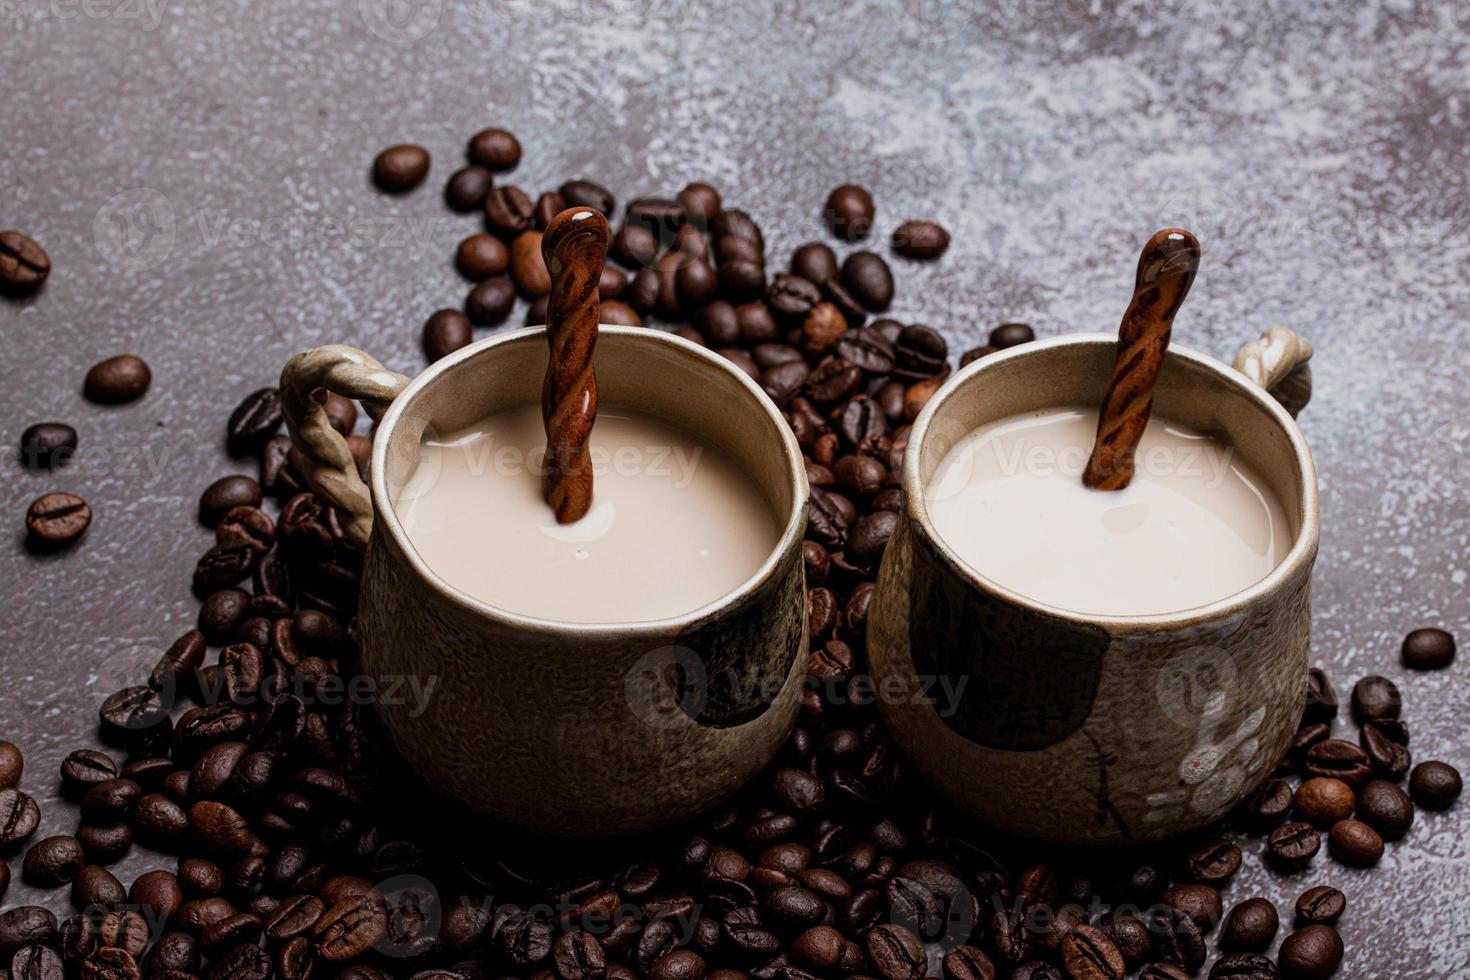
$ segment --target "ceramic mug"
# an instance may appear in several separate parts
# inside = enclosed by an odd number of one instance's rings
[[[959,439],[985,422],[1052,407],[1098,403],[1116,355],[1116,335],[1082,334],[1033,343],[991,355],[962,370],[934,395],[913,425],[902,475],[906,508],[887,547],[869,617],[868,650],[882,715],[894,738],[931,782],[963,809],[1000,831],[1058,843],[1097,844],[1160,839],[1208,824],[1234,807],[1269,773],[1288,746],[1302,714],[1310,629],[1310,574],[1318,548],[1319,512],[1314,464],[1292,413],[1309,397],[1309,345],[1284,328],[1276,328],[1241,351],[1236,369],[1181,346],[1170,347],[1153,402],[1158,415],[1224,437],[1274,490],[1295,530],[1289,553],[1265,579],[1235,595],[1189,610],[1156,615],[1098,616],[1047,606],[980,575],[941,539],[926,512],[924,490],[940,462]]]
[[[486,816],[536,832],[567,836],[602,836],[640,831],[688,818],[717,804],[755,776],[772,758],[793,728],[806,656],[804,571],[801,553],[808,494],[800,449],[778,410],[750,379],[722,357],[670,334],[639,328],[603,325],[594,357],[601,400],[673,421],[724,451],[748,473],[780,519],[780,539],[758,571],[735,591],[684,616],[631,624],[572,624],[532,618],[486,604],[451,587],[419,558],[393,507],[417,463],[424,433],[462,429],[500,410],[539,402],[548,353],[545,332],[538,328],[499,335],[450,354],[411,381],[351,347],[328,346],[294,356],[283,371],[281,389],[288,428],[314,490],[336,506],[347,541],[366,548],[358,617],[363,669],[382,685],[406,679],[433,693],[420,705],[379,700],[377,710],[399,751],[428,783]],[[343,438],[328,425],[321,399],[328,390],[359,400],[377,423],[371,463],[371,490],[362,485]]]

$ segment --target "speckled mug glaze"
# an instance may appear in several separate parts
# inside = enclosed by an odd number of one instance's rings
[[[1153,401],[1156,414],[1226,438],[1276,492],[1297,532],[1286,557],[1267,578],[1240,593],[1191,610],[1148,616],[1089,616],[1039,603],[977,573],[937,535],[926,511],[924,489],[950,447],[979,425],[1020,413],[1071,404],[1097,404],[1115,357],[1116,336],[1084,333],[1033,343],[984,358],[959,372],[933,397],[914,424],[902,476],[906,508],[886,551],[869,617],[868,650],[884,722],[920,771],[956,804],[998,830],[1051,842],[1090,845],[1161,839],[1205,825],[1228,812],[1266,776],[1284,752],[1301,717],[1310,633],[1310,573],[1318,549],[1318,498],[1313,461],[1290,412],[1243,373],[1196,351],[1172,347]]]
[[[442,359],[401,389],[382,413],[374,444],[359,621],[363,668],[385,689],[402,677],[433,688],[426,705],[382,701],[377,709],[399,750],[427,782],[488,817],[547,835],[593,837],[636,832],[688,818],[721,802],[768,764],[793,727],[806,654],[804,570],[801,555],[808,495],[800,450],[779,412],[748,378],[719,356],[669,334],[640,328],[603,325],[594,362],[603,400],[673,421],[723,450],[748,472],[778,517],[780,539],[761,568],[739,588],[713,603],[680,617],[635,624],[567,624],[522,616],[473,599],[443,582],[417,555],[391,504],[417,465],[421,435],[430,428],[452,432],[511,406],[538,404],[548,355],[544,330],[518,331],[479,342]],[[299,390],[334,375],[311,358],[337,364],[363,355],[342,347],[298,355]],[[301,398],[295,420],[287,391],[291,434],[331,440]],[[515,561],[515,555],[486,555],[486,560]]]

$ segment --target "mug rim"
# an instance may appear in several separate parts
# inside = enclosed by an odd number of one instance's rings
[[[715,599],[679,616],[629,622],[577,623],[526,615],[482,601],[454,587],[427,564],[414,546],[388,498],[386,483],[387,454],[393,431],[407,407],[430,383],[459,365],[497,347],[517,344],[545,337],[545,327],[536,326],[510,331],[474,342],[432,363],[405,386],[379,420],[373,444],[370,488],[374,509],[374,536],[384,532],[416,575],[453,604],[478,617],[493,620],[522,632],[564,636],[568,633],[595,635],[601,638],[650,638],[694,627],[745,601],[775,576],[782,561],[801,543],[809,495],[799,444],[778,408],[747,374],[713,351],[667,332],[645,327],[599,324],[598,342],[612,338],[665,345],[685,356],[700,360],[734,378],[752,397],[752,402],[775,427],[781,439],[791,503],[779,537],[760,566],[739,585]]]
[[[1307,442],[1292,416],[1269,392],[1232,367],[1201,351],[1179,344],[1169,344],[1167,357],[1181,359],[1211,374],[1266,414],[1289,440],[1302,488],[1296,499],[1301,518],[1290,549],[1266,576],[1244,589],[1205,604],[1158,613],[1121,615],[1086,613],[1047,603],[1016,591],[987,576],[963,559],[936,529],[929,514],[920,473],[920,448],[937,413],[957,392],[996,366],[1064,347],[1098,346],[1116,350],[1117,335],[1099,332],[1080,332],[1022,344],[981,358],[955,373],[930,399],[912,425],[902,476],[906,515],[939,558],[967,583],[1012,605],[1059,620],[1085,626],[1100,626],[1112,632],[1150,632],[1175,629],[1234,615],[1277,590],[1315,556],[1320,532],[1319,497],[1315,465]]]

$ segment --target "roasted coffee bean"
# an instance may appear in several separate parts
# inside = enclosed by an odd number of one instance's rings
[[[937,379],[927,379],[916,382],[905,390],[903,416],[906,421],[911,422],[915,421],[929,400],[939,389],[941,382]]]
[[[1216,838],[1190,850],[1185,857],[1185,867],[1190,879],[1196,882],[1218,886],[1228,882],[1240,868],[1242,857],[1240,849],[1233,841],[1225,838]]]
[[[36,830],[40,819],[40,810],[34,799],[27,794],[12,787],[0,790],[0,844],[12,844],[26,839]]]
[[[144,970],[151,975],[166,971],[197,972],[200,962],[199,948],[195,938],[181,931],[169,931],[161,935],[142,963]]]
[[[1340,936],[1330,926],[1314,924],[1295,931],[1283,941],[1278,956],[1280,971],[1285,980],[1325,980],[1335,973],[1342,960],[1343,946]]]
[[[1167,909],[1154,916],[1150,926],[1153,935],[1154,955],[1160,961],[1182,967],[1192,975],[1198,972],[1207,957],[1207,948],[1200,928],[1187,913],[1174,909]]]
[[[926,974],[926,957],[922,943],[911,931],[899,925],[885,923],[877,926],[868,932],[865,938],[865,944],[871,966],[884,980],[918,980]]]
[[[1276,908],[1268,899],[1253,897],[1241,902],[1232,908],[1224,921],[1219,940],[1222,949],[1231,952],[1246,952],[1261,953],[1269,948],[1275,937],[1279,927],[1279,918]]]
[[[589,180],[572,180],[564,183],[559,187],[559,192],[568,207],[588,207],[599,211],[606,217],[612,217],[616,209],[616,201],[611,192],[601,185]]]
[[[1305,867],[1316,855],[1320,849],[1321,839],[1319,832],[1309,824],[1302,822],[1290,822],[1277,827],[1268,837],[1268,857],[1281,868],[1294,869]]]
[[[237,507],[258,507],[262,500],[262,490],[256,480],[242,475],[225,476],[209,485],[200,497],[199,508],[200,521],[208,527],[215,527],[227,512]]]
[[[467,155],[471,162],[494,172],[503,172],[515,168],[521,159],[522,149],[516,137],[507,130],[499,128],[489,128],[476,133],[468,142]]]
[[[718,275],[713,266],[703,259],[684,260],[675,273],[675,290],[681,312],[689,312],[699,309],[714,298],[719,287]]]
[[[74,836],[57,835],[40,839],[27,850],[23,864],[23,877],[28,883],[47,888],[69,883],[76,878],[85,863],[85,856],[81,845]]]
[[[50,910],[37,906],[18,906],[0,913],[0,950],[9,951],[30,944],[49,946],[54,945],[58,932],[58,919]]]
[[[192,857],[180,862],[177,878],[181,888],[188,894],[195,897],[206,897],[217,895],[224,888],[224,876],[222,871],[215,863],[202,858]]]
[[[432,363],[469,344],[473,339],[472,323],[468,315],[452,309],[440,309],[430,316],[424,325],[422,340],[424,352]]]
[[[1398,688],[1392,681],[1380,676],[1372,675],[1361,679],[1354,686],[1351,697],[1353,717],[1360,725],[1380,719],[1398,719],[1401,709],[1401,697]]]
[[[1329,723],[1336,718],[1339,708],[1338,697],[1325,672],[1316,667],[1309,670],[1303,723]]]
[[[1332,925],[1341,917],[1346,908],[1346,899],[1342,892],[1331,886],[1321,885],[1308,889],[1294,903],[1297,925],[1317,924]]]
[[[895,252],[910,258],[919,259],[932,259],[941,256],[950,245],[950,235],[944,228],[935,222],[923,220],[911,220],[903,223],[892,234],[892,246]]]
[[[721,293],[730,301],[738,303],[754,300],[762,295],[766,287],[766,281],[764,268],[761,262],[749,259],[730,259],[722,261],[718,264],[718,276]]]
[[[777,365],[761,372],[759,379],[762,388],[777,406],[785,406],[794,394],[800,390],[807,381],[810,372],[804,362],[798,360]]]
[[[1415,670],[1438,670],[1449,666],[1455,658],[1456,648],[1454,637],[1446,631],[1438,628],[1421,628],[1413,631],[1406,636],[1401,647],[1402,659],[1405,666]]]
[[[1411,767],[1412,759],[1407,747],[1388,735],[1386,725],[1397,724],[1396,720],[1384,720],[1369,723],[1360,730],[1359,743],[1367,756],[1373,770],[1377,775],[1396,781],[1403,779]],[[1406,738],[1407,728],[1402,733]]]
[[[105,732],[114,737],[126,738],[146,735],[150,732],[168,724],[169,718],[167,708],[157,692],[146,686],[123,688],[105,699],[99,709],[99,716]]]
[[[874,375],[888,374],[894,369],[896,352],[894,346],[881,332],[869,326],[841,333],[836,342],[836,353],[865,372]]]
[[[732,238],[746,240],[759,252],[764,252],[764,237],[760,228],[747,212],[737,209],[722,209],[711,222],[710,231],[715,238]]]
[[[16,230],[0,231],[0,290],[17,294],[37,290],[45,281],[51,269],[50,258],[42,247],[30,237]]]
[[[272,519],[257,506],[245,505],[229,509],[215,527],[217,545],[225,549],[244,548],[263,556],[270,550],[274,542],[275,528]]]
[[[471,163],[452,174],[445,186],[444,196],[446,204],[455,212],[468,213],[481,209],[487,195],[494,185],[494,176],[488,169]]]
[[[1372,773],[1371,764],[1366,754],[1357,745],[1340,739],[1326,739],[1310,747],[1305,757],[1303,769],[1308,776],[1330,777],[1339,779],[1355,789],[1368,781]]]
[[[464,314],[473,326],[495,326],[504,322],[513,308],[516,296],[516,284],[509,275],[493,275],[483,280],[470,290],[464,302]]]
[[[107,824],[83,824],[78,830],[76,835],[87,860],[92,863],[105,864],[118,860],[127,852],[131,845],[133,837],[131,828],[126,823],[109,823]]]
[[[227,448],[235,456],[259,451],[279,429],[284,419],[278,389],[269,387],[256,390],[245,397],[232,413],[227,424]]]
[[[80,799],[83,820],[103,822],[130,818],[135,804],[144,791],[140,784],[126,775],[128,767],[124,767],[124,775],[100,782],[87,790]],[[170,764],[166,760],[161,760],[166,767]]]
[[[1340,863],[1353,867],[1369,867],[1378,863],[1384,852],[1384,843],[1378,833],[1366,823],[1356,819],[1344,819],[1333,825],[1328,835],[1329,852]]]
[[[846,554],[854,561],[876,565],[881,558],[889,540],[899,521],[899,515],[888,511],[877,511],[860,517],[848,533]]]
[[[1329,737],[1331,729],[1329,723],[1320,723],[1303,724],[1297,729],[1289,745],[1287,757],[1299,765],[1304,764],[1306,754],[1314,745],[1325,740]]]
[[[223,852],[239,854],[249,849],[254,838],[246,821],[236,810],[222,803],[211,801],[202,801],[193,804],[189,812],[189,821],[194,831],[203,842]]]
[[[1306,780],[1296,791],[1294,801],[1295,816],[1322,829],[1330,827],[1337,822],[1351,816],[1356,804],[1354,792],[1349,785],[1338,779],[1327,777],[1316,777]]]
[[[946,952],[942,961],[942,970],[945,980],[995,980],[997,974],[995,966],[982,949],[968,945],[961,945]]]
[[[836,278],[839,274],[839,267],[835,254],[831,248],[822,242],[808,242],[798,247],[792,255],[790,269],[793,274],[809,282],[818,284]]]
[[[1058,968],[1047,962],[1038,960],[1029,960],[1019,964],[1011,975],[1012,980],[1063,980],[1063,975]]]
[[[1294,805],[1294,793],[1289,783],[1282,779],[1270,779],[1259,788],[1247,805],[1247,819],[1256,830],[1266,831],[1284,821],[1291,812]]]
[[[894,283],[891,271],[885,261],[873,252],[861,250],[850,254],[843,263],[841,270],[841,282],[862,306],[874,312],[885,311],[891,304],[894,293]]]
[[[79,794],[102,782],[114,778],[117,774],[116,763],[104,752],[92,749],[80,749],[72,752],[63,760],[60,769],[63,786],[69,793]]]
[[[533,203],[523,190],[514,185],[495,186],[487,193],[484,205],[485,223],[488,231],[505,239],[513,238],[531,227],[534,209]]]
[[[570,932],[561,934],[553,945],[552,963],[559,980],[588,980],[603,976],[606,970],[606,958],[601,946],[594,937],[585,932]]]
[[[39,423],[28,427],[21,436],[21,461],[28,468],[38,470],[51,469],[65,465],[72,457],[79,445],[76,429],[63,423]]]
[[[766,290],[766,302],[777,315],[785,318],[789,321],[797,321],[805,317],[812,307],[822,301],[822,293],[816,284],[805,278],[795,274],[777,273],[771,280]]]
[[[76,908],[83,909],[90,907],[110,909],[122,904],[127,900],[127,892],[117,878],[104,868],[96,865],[86,865],[80,868],[72,882],[71,897],[72,903]]]
[[[374,182],[383,190],[392,193],[402,193],[417,187],[428,174],[430,166],[430,153],[421,146],[414,144],[398,144],[382,150],[374,160],[372,170]]]
[[[204,976],[204,980],[267,980],[271,976],[272,964],[268,954],[260,947],[252,942],[246,942],[231,947],[214,958]]]
[[[699,182],[691,182],[680,191],[676,199],[687,221],[701,228],[708,226],[721,211],[721,197],[717,189],[707,183]]]
[[[527,297],[538,297],[550,291],[550,274],[546,266],[541,250],[542,232],[528,229],[516,236],[510,244],[510,275],[518,290]]]
[[[865,237],[872,227],[875,211],[873,199],[867,190],[857,185],[847,184],[835,188],[828,196],[824,210],[824,220],[835,235],[843,240],[854,241]]]
[[[387,925],[384,911],[370,895],[357,895],[342,898],[325,911],[312,930],[312,938],[317,956],[328,962],[340,962],[355,958],[373,947],[386,933]]]
[[[38,497],[30,504],[26,516],[26,526],[29,540],[35,545],[46,546],[62,546],[76,541],[88,527],[92,518],[91,508],[78,496],[63,492],[51,492]]]
[[[326,911],[326,905],[319,896],[307,894],[299,894],[284,900],[266,923],[265,929],[268,939],[273,942],[282,942],[308,934]]]
[[[135,879],[128,892],[128,900],[146,913],[151,911],[159,921],[171,919],[183,903],[183,894],[175,874],[160,869],[146,872]]]
[[[919,379],[942,376],[947,368],[947,343],[942,335],[928,326],[915,324],[903,328],[896,342],[896,365],[895,374],[906,378]]]
[[[15,787],[20,781],[24,771],[24,756],[20,749],[12,742],[0,740],[0,789],[7,789]]]
[[[151,385],[151,371],[147,363],[141,358],[131,354],[121,354],[104,360],[93,366],[87,373],[84,384],[84,394],[89,400],[102,404],[119,404],[133,401],[142,396]]]
[[[1414,803],[1421,808],[1438,811],[1449,809],[1462,793],[1462,778],[1459,772],[1447,763],[1436,761],[1429,761],[1416,765],[1410,776],[1409,792]]]
[[[1003,323],[992,330],[988,336],[988,345],[997,350],[1005,349],[1034,341],[1036,336],[1033,329],[1029,324],[1019,323]]]
[[[148,922],[140,913],[130,910],[108,912],[97,923],[98,943],[100,947],[112,947],[122,949],[135,959],[142,956],[148,945],[150,938]]]
[[[1128,971],[1122,954],[1104,931],[1088,924],[1080,924],[1067,933],[1061,941],[1062,960],[1068,975],[1076,980],[1123,980]]]
[[[1163,904],[1189,915],[1202,934],[1209,934],[1222,918],[1223,910],[1221,895],[1217,889],[1208,885],[1198,884],[1181,884],[1170,887],[1163,893]]]
[[[659,241],[653,231],[643,225],[633,224],[626,224],[613,235],[609,248],[609,256],[631,269],[638,269],[652,265],[659,252]]]
[[[53,949],[40,945],[28,945],[17,949],[10,959],[9,968],[9,980],[66,980],[66,972],[61,956]]]
[[[478,282],[493,276],[504,274],[509,268],[509,250],[501,239],[489,234],[481,232],[469,236],[462,240],[456,250],[455,263],[457,270],[468,279]]]
[[[1229,953],[1219,958],[1211,969],[1209,976],[1210,980],[1275,980],[1278,976],[1277,968],[1269,958],[1259,953],[1247,952],[1245,953]]]

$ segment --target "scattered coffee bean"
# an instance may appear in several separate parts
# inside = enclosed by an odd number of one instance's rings
[[[688,221],[700,228],[707,227],[722,210],[721,196],[716,188],[707,183],[699,182],[691,182],[682,189],[677,196],[677,202]]]
[[[1416,766],[1410,776],[1410,796],[1417,806],[1430,810],[1445,810],[1452,806],[1462,793],[1462,779],[1460,773],[1450,765],[1437,761],[1427,761]]]
[[[1302,822],[1289,822],[1278,827],[1268,836],[1268,856],[1275,864],[1284,869],[1296,869],[1305,867],[1320,851],[1321,839],[1319,832],[1309,824]]]
[[[20,749],[11,742],[0,740],[0,789],[10,789],[18,785],[24,772],[24,756]]]
[[[513,169],[518,165],[522,154],[522,148],[516,137],[508,131],[500,128],[489,128],[476,133],[468,142],[467,155],[471,162],[494,172],[501,172]]]
[[[895,252],[910,258],[921,259],[932,259],[941,256],[950,245],[950,234],[940,225],[932,221],[912,220],[903,223],[894,232],[892,238],[892,246]]]
[[[1192,849],[1185,857],[1185,868],[1191,880],[1204,884],[1218,886],[1228,882],[1240,868],[1242,859],[1241,849],[1234,842],[1225,838],[1217,838]]]
[[[380,189],[390,193],[404,193],[416,187],[426,178],[430,168],[430,154],[424,147],[414,144],[398,144],[382,150],[374,160],[372,170],[374,180]]]
[[[66,980],[66,969],[61,957],[56,951],[46,946],[38,945],[27,945],[16,950],[10,961],[10,980]]]
[[[1061,941],[1062,961],[1069,976],[1075,980],[1123,980],[1128,971],[1122,954],[1104,931],[1088,924],[1082,924],[1069,931]]]
[[[1342,892],[1331,886],[1321,885],[1310,888],[1299,896],[1295,904],[1296,921],[1298,925],[1318,924],[1327,925],[1334,925],[1346,909],[1346,898]]]
[[[455,262],[457,270],[467,278],[476,282],[505,273],[509,267],[509,250],[503,241],[493,235],[482,232],[468,236],[457,247]]]
[[[819,284],[836,278],[839,274],[839,265],[835,254],[831,248],[822,242],[808,242],[797,248],[792,255],[790,270],[793,274],[809,282]]]
[[[1401,780],[1409,771],[1412,761],[1411,755],[1403,742],[1407,740],[1407,729],[1398,719],[1386,719],[1369,723],[1360,730],[1359,743],[1369,760],[1372,769],[1379,776],[1396,781]],[[1397,740],[1401,736],[1404,741]]]
[[[486,227],[492,233],[506,239],[511,239],[530,228],[534,217],[534,205],[525,192],[515,185],[493,187],[486,195],[484,209]]]
[[[88,399],[101,404],[119,404],[136,400],[146,392],[151,382],[151,370],[145,361],[133,354],[121,354],[99,362],[90,369],[85,377],[84,394]]]
[[[847,184],[835,188],[828,196],[824,211],[824,219],[834,234],[843,240],[854,241],[865,237],[872,227],[875,211],[873,199],[867,190],[857,185]]]
[[[1306,775],[1336,778],[1355,788],[1367,782],[1372,773],[1370,761],[1365,753],[1357,745],[1340,739],[1326,739],[1313,745],[1306,753],[1303,769]]]
[[[216,527],[227,513],[238,507],[258,507],[263,499],[261,488],[255,479],[241,475],[222,477],[210,485],[201,495],[198,510],[200,520],[206,527]]]
[[[894,281],[887,263],[874,252],[860,250],[849,255],[842,265],[841,274],[842,283],[862,306],[871,311],[880,312],[888,308],[894,296]]]
[[[464,312],[473,326],[493,326],[501,324],[508,318],[516,299],[516,287],[509,275],[493,275],[479,283],[468,293],[464,305]]]
[[[1395,719],[1399,717],[1401,706],[1401,698],[1397,686],[1386,678],[1377,675],[1361,678],[1353,688],[1351,699],[1353,715],[1359,725],[1381,719]]]
[[[26,517],[26,527],[31,543],[43,546],[60,546],[70,544],[79,538],[91,523],[92,511],[85,501],[73,494],[62,492],[51,492],[37,498],[29,506]]]
[[[527,229],[512,241],[510,248],[510,274],[516,286],[523,295],[535,297],[548,293],[551,287],[550,274],[546,267],[541,248],[542,232]]]
[[[1338,716],[1339,702],[1337,694],[1325,672],[1318,668],[1311,668],[1309,672],[1303,723],[1329,723]]]
[[[453,309],[441,309],[432,314],[426,322],[423,331],[423,347],[426,355],[432,363],[467,345],[473,341],[473,330],[470,318],[465,314]]]
[[[1316,924],[1306,926],[1290,934],[1283,942],[1278,955],[1280,970],[1284,980],[1324,980],[1334,974],[1341,962],[1344,950],[1340,936],[1330,926]]]
[[[1219,940],[1222,949],[1231,952],[1246,952],[1261,953],[1268,949],[1274,940],[1279,927],[1279,917],[1275,906],[1265,898],[1254,897],[1245,900],[1233,907],[1225,918]]]
[[[1378,863],[1384,852],[1384,843],[1378,833],[1366,823],[1355,819],[1344,819],[1333,825],[1328,836],[1329,850],[1333,857],[1341,863],[1353,867],[1369,867]]]
[[[1203,935],[1211,932],[1223,917],[1223,905],[1220,893],[1216,888],[1201,884],[1182,884],[1172,886],[1164,892],[1162,900],[1164,904],[1188,915]]]
[[[41,246],[27,235],[15,230],[0,231],[0,290],[17,293],[28,292],[39,288],[48,277],[51,267],[50,258]]]
[[[1003,323],[991,331],[988,337],[988,345],[996,350],[1005,349],[1034,341],[1035,333],[1031,326],[1023,323]]]
[[[1329,777],[1313,777],[1302,783],[1295,793],[1295,813],[1297,817],[1321,829],[1325,829],[1350,816],[1356,805],[1355,795],[1352,788],[1341,780]]]
[[[471,164],[460,169],[451,176],[445,187],[445,200],[450,209],[462,213],[474,212],[481,209],[488,194],[494,185],[494,177],[490,170],[479,165]]]
[[[71,882],[80,872],[85,862],[82,846],[74,836],[57,835],[40,839],[27,850],[23,863],[23,877],[27,882],[42,887],[54,887]]]
[[[559,192],[568,207],[588,207],[599,211],[605,216],[611,218],[616,210],[616,199],[606,188],[599,184],[588,180],[570,180],[561,185]]]
[[[76,451],[78,443],[77,433],[73,427],[62,423],[40,423],[28,427],[21,436],[21,461],[27,468],[37,470],[53,469],[66,464]]]
[[[1415,670],[1436,670],[1445,668],[1453,662],[1456,652],[1455,638],[1446,631],[1436,628],[1421,628],[1409,633],[1403,642],[1401,652],[1404,665]]]

